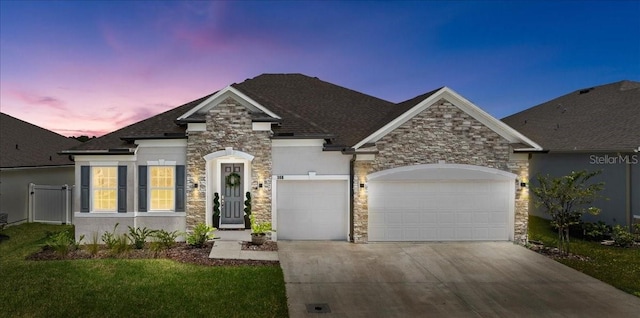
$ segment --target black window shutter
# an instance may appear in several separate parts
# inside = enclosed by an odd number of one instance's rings
[[[185,165],[177,165],[176,168],[175,194],[175,212],[185,212],[185,180],[186,182],[185,173]]]
[[[117,183],[118,181],[117,204],[117,208],[120,213],[126,212],[127,208],[127,166],[118,166],[118,176]]]
[[[147,212],[147,166],[140,165],[142,166],[138,166],[138,212]]]
[[[89,212],[90,208],[90,191],[89,187],[90,183],[90,166],[81,166],[80,195],[80,202],[81,200],[80,208],[80,212]]]

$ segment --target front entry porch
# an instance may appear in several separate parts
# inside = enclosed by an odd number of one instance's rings
[[[262,251],[242,250],[242,242],[251,241],[251,230],[220,230],[215,232],[216,237],[209,258],[220,259],[258,260],[271,261],[278,261],[279,259],[277,251]]]
[[[206,173],[206,189],[205,216],[207,224],[220,229],[245,229],[245,205],[246,193],[251,191],[252,178],[251,167],[253,156],[244,152],[229,147],[224,150],[215,152],[204,156],[206,163],[205,167]],[[214,213],[214,201],[217,196],[219,214]]]

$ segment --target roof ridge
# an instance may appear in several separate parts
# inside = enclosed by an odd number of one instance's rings
[[[21,119],[2,112],[0,112],[0,114],[4,115],[13,119],[21,122],[28,125],[33,126],[33,127],[47,132],[48,133],[54,134],[67,139],[76,140],[71,138],[60,134],[56,132],[42,127],[26,121]],[[77,142],[81,143],[80,141]]]
[[[640,88],[640,82],[628,80],[624,80],[618,83],[620,83],[620,90],[623,91]]]

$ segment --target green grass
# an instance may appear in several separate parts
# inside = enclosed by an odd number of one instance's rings
[[[135,260],[108,259],[53,261],[26,261],[25,257],[39,250],[48,232],[58,232],[68,227],[31,223],[6,228],[3,232],[11,238],[0,243],[0,317],[154,317],[288,317],[282,269],[278,266],[267,266],[213,267],[184,264],[165,259]]]
[[[585,241],[571,237],[570,252],[576,254],[589,257],[590,261],[583,261],[572,259],[561,259],[557,261],[629,293],[640,297],[640,248],[625,248],[609,246],[604,246],[597,242]],[[549,221],[535,216],[530,216],[529,221],[529,239],[543,242],[545,246],[557,246],[557,232],[551,228]]]

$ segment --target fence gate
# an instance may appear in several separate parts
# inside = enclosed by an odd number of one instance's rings
[[[29,222],[36,222],[62,224],[71,224],[72,208],[71,204],[72,200],[73,186],[63,185],[40,185],[30,184],[29,189]]]

